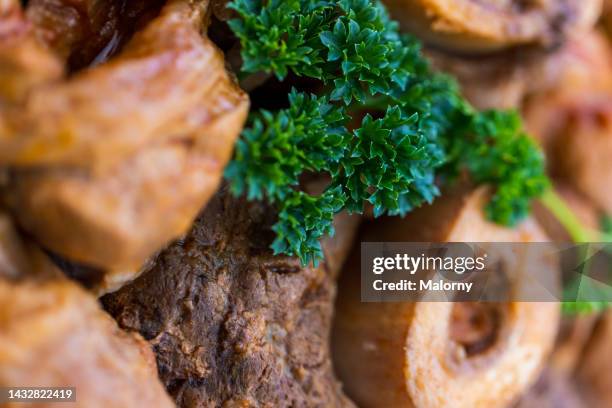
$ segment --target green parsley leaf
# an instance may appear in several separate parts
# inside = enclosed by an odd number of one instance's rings
[[[462,98],[454,80],[434,72],[421,53],[419,42],[411,36],[399,34],[398,24],[390,19],[381,2],[376,0],[235,0],[229,5],[239,16],[228,23],[241,42],[244,73],[268,72],[283,80],[289,72],[321,81],[328,93],[319,96],[307,95],[294,89],[289,96],[288,108],[272,112],[264,110],[253,114],[236,147],[235,157],[225,172],[235,194],[246,193],[249,199],[266,199],[277,206],[280,215],[274,227],[277,237],[272,246],[275,252],[299,256],[303,263],[320,260],[322,254],[319,239],[332,233],[332,216],[342,209],[361,213],[365,202],[373,205],[375,215],[403,215],[425,203],[431,203],[439,194],[438,180],[452,180],[455,175],[467,171],[475,182],[493,184],[496,191],[487,208],[488,217],[500,223],[511,226],[527,215],[531,200],[541,194],[547,185],[542,154],[523,131],[519,116],[511,112],[477,112]],[[312,196],[300,190],[300,175],[313,172],[328,174],[332,181],[321,196]],[[349,130],[349,124],[360,123],[359,127]]]

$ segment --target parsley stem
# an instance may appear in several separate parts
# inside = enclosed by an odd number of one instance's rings
[[[574,242],[578,243],[604,241],[605,242],[612,242],[612,236],[591,230],[584,227],[581,222],[559,194],[551,187],[545,191],[539,201],[550,211],[566,230]]]
[[[612,242],[612,236],[587,229],[582,224],[575,214],[553,188],[548,188],[539,200],[557,219],[567,231],[574,242],[578,243],[582,243],[598,241],[605,242]],[[606,301],[589,301],[579,300],[583,284],[588,284],[580,278],[587,275],[587,271],[581,270],[578,279],[574,279],[564,291],[562,306],[563,312],[568,315],[592,313],[604,310],[611,304]],[[591,255],[593,249],[589,246],[580,247],[580,259],[587,260]],[[576,297],[576,300],[568,300],[572,297]]]

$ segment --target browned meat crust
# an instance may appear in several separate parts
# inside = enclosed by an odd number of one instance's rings
[[[157,132],[166,124],[179,120],[204,99],[217,82],[226,75],[222,54],[208,39],[201,36],[201,30],[206,14],[207,1],[194,2],[175,0],[166,5],[159,16],[133,38],[116,58],[98,67],[80,72],[69,80],[34,89],[30,93],[25,104],[0,114],[9,131],[0,134],[0,163],[17,166],[34,165],[69,165],[87,169],[107,169],[154,138],[173,136]]]
[[[77,391],[75,407],[90,408],[123,407],[172,407],[173,405],[156,376],[155,362],[149,346],[139,335],[123,333],[113,320],[101,310],[95,298],[67,280],[12,283],[0,279],[0,383],[4,386],[20,387],[35,386],[56,387],[75,386]],[[3,406],[9,407],[34,406],[39,407],[56,406],[56,402],[31,404],[15,403]]]
[[[77,397],[75,407],[89,408],[116,407],[157,407],[164,408],[173,406],[157,377],[155,361],[149,345],[138,334],[128,334],[120,330],[110,316],[102,310],[95,297],[66,279],[39,248],[22,237],[5,214],[0,213],[0,385],[15,387],[76,387]],[[58,403],[20,403],[4,403],[2,407],[57,407]]]
[[[25,228],[30,231],[49,248],[71,259],[93,265],[114,269],[137,270],[146,258],[169,241],[187,230],[202,207],[218,187],[224,167],[231,155],[235,139],[239,133],[248,109],[247,98],[227,77],[207,97],[204,105],[195,108],[192,116],[181,123],[183,128],[192,128],[190,133],[177,135],[176,140],[144,148],[109,172],[97,175],[79,170],[55,169],[24,171],[16,172],[9,186],[8,202]]]
[[[35,33],[40,40],[52,49],[55,54],[68,64],[70,72],[85,67],[92,63],[97,64],[104,61],[118,50],[130,37],[137,30],[148,20],[157,14],[163,2],[159,0],[148,1],[143,0],[29,0],[26,13],[29,21],[33,23]]]
[[[38,41],[30,23],[26,19],[17,0],[2,0],[0,4],[0,143],[10,131],[8,119],[2,114],[15,104],[22,104],[28,92],[38,86],[61,77],[63,73],[63,67],[60,60],[48,50]]]
[[[82,71],[64,80],[51,80],[23,91],[17,99],[2,106],[0,93],[0,130],[0,156],[5,156],[11,177],[4,191],[6,201],[24,228],[44,246],[72,260],[119,273],[106,279],[101,290],[108,290],[134,275],[148,256],[186,231],[198,212],[218,187],[223,171],[248,112],[248,98],[225,69],[223,55],[202,33],[207,19],[208,1],[171,0],[165,5],[159,16],[136,34],[117,57],[102,65]],[[43,11],[53,7],[54,2],[41,0],[30,5],[30,11],[44,14],[40,24],[49,24]],[[62,3],[63,11],[69,10],[68,4],[95,14],[98,3]],[[78,41],[56,32],[60,47],[77,49]],[[29,78],[33,67],[27,66],[24,75]],[[129,6],[139,9],[140,1]],[[0,47],[0,70],[3,61]]]
[[[297,259],[272,255],[268,247],[272,237],[269,228],[274,213],[264,206],[235,199],[223,191],[216,195],[185,238],[164,250],[148,271],[135,281],[116,292],[102,298],[105,306],[124,329],[139,331],[151,343],[156,354],[162,381],[181,407],[204,406],[319,407],[350,406],[332,372],[328,346],[328,339],[335,288],[334,280],[335,272],[327,265],[338,265],[349,244],[356,224],[354,219],[343,219],[337,226],[335,241],[342,244],[325,247],[329,258],[334,257],[334,262],[316,267],[301,267]]]

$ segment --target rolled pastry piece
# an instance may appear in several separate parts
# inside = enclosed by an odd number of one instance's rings
[[[612,377],[610,374],[612,371],[612,311],[607,311],[598,323],[592,336],[587,345],[579,366],[577,375],[580,385],[585,391],[586,396],[589,398],[589,407],[598,408],[604,408],[612,406]]]
[[[558,55],[558,60],[554,63],[562,67],[562,76],[556,88],[557,91],[566,92],[573,90],[603,90],[610,91],[612,88],[612,78],[609,73],[612,68],[612,50],[610,41],[599,29],[595,29],[573,38],[569,40]]]
[[[528,2],[516,0],[495,1],[491,0],[384,0],[393,17],[400,21],[402,28],[417,35],[427,43],[439,48],[459,53],[487,53],[512,47],[534,45],[541,47],[551,47],[560,43],[573,32],[585,31],[594,25],[601,11],[601,0],[545,0]]]
[[[0,164],[21,167],[28,166],[61,165],[95,170],[100,173],[108,169],[156,138],[171,136],[159,130],[165,125],[179,120],[203,100],[225,74],[223,55],[210,40],[201,34],[207,13],[208,1],[172,0],[164,6],[159,16],[137,33],[117,56],[106,63],[91,69],[83,70],[67,80],[33,89],[22,106],[0,112],[0,120],[5,122],[7,131],[0,134]]]
[[[64,279],[35,282],[29,281],[11,282],[0,278],[0,384],[10,387],[73,387],[77,400],[69,405],[86,408],[121,407],[174,407],[157,376],[155,360],[148,345],[139,335],[126,333],[120,330],[110,316],[100,309],[96,299],[73,283]],[[36,407],[50,407],[58,404],[52,402],[37,403]],[[23,403],[9,403],[6,407],[20,407]]]
[[[248,98],[226,74],[192,113],[184,118],[178,128],[191,130],[191,134],[179,135],[165,143],[152,145],[142,149],[107,173],[99,175],[80,170],[52,169],[21,171],[14,173],[7,189],[7,201],[23,227],[43,245],[70,260],[105,269],[122,281],[135,274],[148,257],[172,240],[186,232],[198,213],[219,186],[225,165],[230,158],[235,140],[240,132],[248,111]],[[101,285],[110,288],[115,283],[107,282]]]
[[[612,79],[608,73],[612,68],[612,53],[609,43],[600,32],[594,30],[577,37],[568,39],[561,47],[553,50],[527,49],[512,49],[489,55],[459,55],[430,48],[425,51],[435,67],[441,71],[450,73],[459,80],[462,92],[473,105],[481,109],[494,109],[519,108],[527,97],[537,99],[542,95],[557,94],[561,89],[564,93],[574,88],[611,89]],[[546,109],[548,101],[540,101],[533,104],[534,108]]]
[[[553,344],[559,317],[559,305],[555,303],[480,303],[420,302],[360,303],[359,252],[355,251],[345,267],[340,279],[336,313],[332,335],[332,353],[336,369],[348,395],[361,407],[504,407],[513,401],[537,379],[541,367]],[[532,219],[528,220],[512,231],[485,221],[483,211],[488,195],[486,190],[480,189],[472,192],[459,191],[443,196],[431,206],[416,211],[405,219],[385,219],[366,227],[361,239],[365,241],[400,241],[433,242],[459,241],[472,242],[524,242],[544,240],[545,236]]]
[[[462,93],[468,101],[478,109],[495,109],[514,108],[520,105],[528,87],[526,66],[531,64],[529,58],[523,59],[523,64],[517,64],[516,54],[511,52],[486,58],[478,57],[468,57],[458,56],[434,50],[428,50],[427,54],[436,69],[450,73],[459,81]]]

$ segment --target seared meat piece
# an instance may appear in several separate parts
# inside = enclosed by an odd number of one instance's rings
[[[455,52],[470,53],[478,53],[496,51],[516,46],[531,45],[550,47],[558,44],[575,31],[583,31],[593,26],[601,12],[601,0],[540,0],[536,1],[508,0],[383,0],[390,10],[393,17],[399,20],[405,30],[415,33],[426,42],[440,48]]]
[[[86,408],[127,407],[172,407],[173,405],[156,376],[155,361],[148,344],[139,335],[123,333],[109,315],[101,310],[95,298],[67,280],[53,280],[45,282],[9,282],[0,278],[0,382],[3,386],[20,387],[36,386],[55,387],[76,386],[76,402],[70,406]],[[11,407],[52,407],[58,403],[15,403],[4,406]]]
[[[13,226],[9,218],[0,213],[0,385],[15,387],[64,387],[69,386],[76,387],[76,407],[90,408],[103,407],[169,407],[173,406],[157,377],[155,361],[148,344],[139,335],[123,333],[109,315],[101,310],[96,298],[65,278],[42,252],[30,242],[23,239]],[[15,403],[2,405],[8,407],[39,407],[56,406],[58,403]]]
[[[15,208],[21,224],[49,248],[73,260],[88,264],[116,269],[136,269],[147,257],[172,239],[187,230],[201,207],[217,186],[222,166],[206,153],[199,152],[185,143],[177,142],[172,144],[151,147],[144,150],[125,162],[113,172],[97,177],[76,171],[72,172],[62,170],[24,173],[17,175],[9,200],[10,205]]]
[[[4,192],[6,201],[24,228],[44,246],[71,260],[113,272],[103,279],[98,290],[109,290],[135,275],[148,256],[186,231],[197,214],[216,189],[248,112],[248,97],[234,82],[224,67],[223,54],[201,33],[206,16],[207,1],[172,0],[166,5],[159,16],[135,36],[118,57],[103,65],[83,71],[64,81],[33,88],[23,104],[14,104],[0,111],[0,124],[18,127],[19,133],[0,134],[0,149],[10,163],[10,180]],[[28,157],[26,167],[18,157],[22,152]]]
[[[24,171],[17,172],[9,186],[8,202],[25,228],[47,247],[75,261],[119,271],[137,271],[146,258],[171,240],[187,231],[197,214],[217,188],[221,179],[224,166],[230,158],[235,139],[239,133],[248,109],[247,97],[226,77],[224,81],[220,81],[202,105],[193,110],[193,115],[182,122],[183,128],[191,128],[191,133],[179,135],[174,140],[144,148],[109,172],[98,175],[79,170],[55,169]],[[100,289],[112,289],[113,283],[107,280]]]
[[[347,216],[339,217],[333,242],[325,244],[326,262],[318,267],[302,267],[297,259],[273,255],[268,247],[274,237],[269,228],[275,213],[261,204],[233,198],[223,189],[209,204],[188,235],[159,254],[150,269],[133,282],[114,293],[102,298],[103,303],[123,328],[140,332],[151,344],[156,354],[161,378],[180,407],[209,406],[330,407],[351,405],[342,393],[333,373],[328,348],[328,338],[335,289],[334,278],[338,267],[351,242],[357,220]]]
[[[506,303],[416,302],[368,303],[360,301],[360,253],[357,249],[351,255],[340,278],[338,299],[332,337],[332,354],[337,372],[349,396],[361,407],[382,407],[475,408],[502,407],[512,402],[535,381],[554,340],[559,316],[559,306],[555,303],[510,302]],[[512,230],[485,221],[483,208],[489,196],[483,188],[473,191],[458,191],[445,194],[431,205],[413,212],[404,219],[386,218],[366,226],[359,240],[375,242],[517,242],[542,241],[546,236],[531,219]],[[522,262],[529,256],[526,252],[515,259],[503,259],[508,269],[520,274]],[[556,264],[542,264],[543,271],[556,272]]]
[[[63,68],[59,60],[37,40],[31,26],[26,20],[23,14],[18,0],[0,0],[0,142],[10,133],[8,117],[3,114],[14,104],[21,104],[29,91],[37,86],[62,77]]]
[[[204,99],[219,81],[226,76],[222,54],[211,41],[201,35],[202,28],[206,15],[207,1],[172,0],[166,5],[159,16],[134,36],[121,53],[107,63],[79,73],[69,80],[33,90],[24,105],[0,114],[9,131],[0,134],[0,164],[20,166],[51,164],[103,171],[108,169],[139,148],[157,138],[172,136],[158,130],[165,125],[180,119]]]
[[[114,34],[111,27],[115,25],[118,18],[118,11],[119,2],[107,0],[30,0],[26,11],[28,19],[34,24],[36,34],[41,41],[47,45],[64,61],[68,61],[72,53],[80,47],[86,46],[97,50],[96,54],[104,48],[111,40]]]
[[[103,62],[123,45],[136,29],[140,28],[144,22],[157,14],[162,4],[160,0],[149,1],[143,0],[29,0],[27,8],[28,20],[33,23],[35,32],[39,39],[49,46],[62,60],[67,61],[71,71],[88,65]]]
[[[28,262],[27,258],[24,254],[23,246],[20,241],[19,235],[15,229],[9,216],[0,211],[0,278],[17,278],[23,270],[28,268]]]

